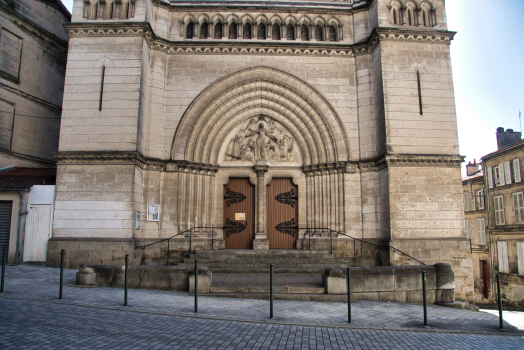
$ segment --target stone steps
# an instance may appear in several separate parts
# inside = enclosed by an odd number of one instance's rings
[[[347,295],[339,295],[317,294],[303,294],[281,293],[274,293],[274,299],[277,300],[309,301],[336,302],[343,302],[347,303]],[[203,294],[199,293],[199,296],[219,297],[230,298],[254,299],[258,299],[269,300],[269,293],[213,293]],[[356,301],[355,295],[351,295],[352,302]],[[278,313],[277,309],[274,310]]]

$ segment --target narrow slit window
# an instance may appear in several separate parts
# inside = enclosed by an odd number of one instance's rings
[[[102,66],[101,79],[100,89],[99,102],[99,111],[103,110],[102,109],[103,93],[104,86],[105,72],[105,66]]]
[[[420,75],[419,71],[417,71],[417,81],[418,93],[419,107],[419,111],[420,115],[423,115],[423,107],[421,94],[421,90]]]

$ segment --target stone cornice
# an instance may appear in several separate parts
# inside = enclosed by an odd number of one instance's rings
[[[0,11],[11,17],[14,24],[20,26],[29,26],[28,31],[32,34],[36,36],[45,41],[51,40],[57,44],[61,47],[66,50],[68,49],[68,42],[60,38],[54,34],[34,23],[29,19],[6,6],[0,3]]]
[[[380,28],[373,31],[366,42],[348,45],[336,42],[332,43],[323,42],[319,43],[294,41],[283,42],[267,41],[243,41],[215,40],[211,39],[190,41],[172,41],[156,36],[149,23],[145,22],[108,22],[104,23],[98,22],[87,22],[83,23],[71,23],[64,26],[68,32],[69,37],[91,37],[100,36],[104,37],[127,36],[144,37],[151,49],[169,54],[214,54],[291,55],[334,56],[346,56],[351,57],[370,53],[380,41],[399,41],[449,44],[455,33],[446,31],[416,30],[409,30],[393,28]]]
[[[213,175],[219,170],[219,165],[199,163],[184,161],[163,160],[145,157],[137,152],[60,152],[52,154],[59,165],[135,165],[145,170],[189,173]],[[343,161],[330,163],[310,165],[303,166],[303,172],[311,176],[326,173],[356,173],[358,168],[362,172],[376,172],[388,167],[426,166],[449,167],[460,167],[465,157],[457,155],[401,155],[387,154],[375,160],[358,162],[352,161]]]
[[[318,13],[330,13],[341,12],[346,13],[367,9],[372,1],[364,0],[355,0],[351,2],[347,0],[339,2],[319,1],[312,1],[308,2],[291,0],[287,1],[255,1],[223,0],[195,0],[193,1],[189,0],[179,1],[173,0],[169,1],[159,0],[151,0],[155,6],[170,10],[186,11],[193,10],[203,10],[238,11],[244,9],[248,9],[270,11],[291,11],[296,12],[297,10],[304,11],[314,11]]]
[[[137,152],[59,152],[53,154],[58,166],[59,165],[135,165],[145,170],[162,171],[165,167],[165,161],[151,158],[146,158]]]

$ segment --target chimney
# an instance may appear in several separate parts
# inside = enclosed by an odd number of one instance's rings
[[[467,176],[470,176],[474,174],[479,171],[479,164],[476,163],[476,159],[475,158],[473,163],[472,165],[471,161],[467,164],[466,169],[467,167]]]
[[[500,149],[511,145],[517,142],[521,141],[521,132],[514,132],[513,129],[507,129],[505,132],[503,127],[499,127],[496,134],[497,138],[497,145],[498,149]]]

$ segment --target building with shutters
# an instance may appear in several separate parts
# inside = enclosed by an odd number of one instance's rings
[[[121,263],[125,253],[129,253],[136,264],[167,257],[167,247],[142,251],[136,248],[171,236],[170,254],[189,249],[332,249],[338,256],[368,255],[375,265],[399,265],[412,263],[408,257],[389,250],[384,255],[374,251],[358,252],[351,236],[380,246],[396,248],[428,264],[451,262],[459,298],[473,297],[473,271],[469,239],[465,237],[460,169],[463,158],[459,152],[449,47],[455,33],[447,30],[444,0],[253,1],[113,0],[75,0],[71,24],[66,24],[69,44],[59,149],[55,157],[58,167],[53,236],[49,243],[48,264],[57,265],[60,248],[67,249],[67,266],[75,268],[82,263]]]
[[[52,154],[58,150],[58,144],[68,44],[67,34],[62,24],[70,22],[71,15],[59,0],[0,0],[0,245],[7,244],[9,263],[29,261],[38,262],[46,262],[46,252],[53,212],[56,164]],[[31,223],[39,222],[37,226],[26,225],[28,217]],[[39,226],[44,230],[35,229]]]
[[[479,303],[491,301],[490,297],[493,297],[492,282],[490,272],[494,271],[491,262],[489,239],[487,237],[487,207],[485,202],[484,175],[480,165],[475,162],[467,164],[467,176],[462,179],[463,198],[464,206],[464,226],[466,237],[470,243],[470,250],[472,255],[473,263],[475,303]]]
[[[498,150],[482,157],[481,162],[484,173],[485,198],[487,214],[488,248],[491,252],[491,281],[495,280],[496,274],[501,273],[502,296],[505,301],[522,306],[524,301],[524,183],[521,176],[522,172],[522,164],[524,157],[524,141],[511,140],[509,144],[500,144]],[[504,128],[499,128],[496,133],[504,133]],[[494,282],[490,289],[495,292]],[[513,133],[513,129],[507,131]]]

